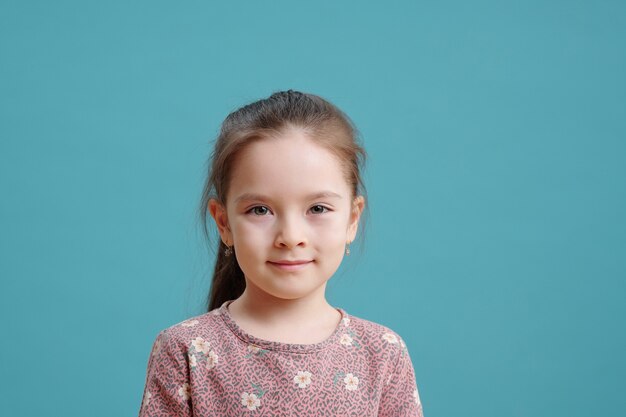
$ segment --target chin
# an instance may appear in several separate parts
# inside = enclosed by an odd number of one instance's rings
[[[284,286],[279,287],[267,288],[259,287],[259,289],[267,294],[279,299],[286,300],[295,300],[307,297],[319,291],[319,286],[311,288],[287,288]]]

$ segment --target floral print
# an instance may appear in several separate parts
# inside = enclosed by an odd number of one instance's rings
[[[393,334],[389,333],[385,333],[382,337],[385,341],[391,344],[397,344],[398,342],[398,338]]]
[[[350,335],[343,333],[340,339],[340,343],[348,346],[352,345],[353,340],[351,336],[350,338]]]
[[[241,395],[241,404],[249,410],[254,410],[261,406],[261,402],[260,398],[266,393],[262,390],[260,386],[255,384],[251,384],[256,392],[252,393],[243,392]]]
[[[344,379],[345,387],[347,390],[352,391],[356,390],[358,387],[359,379],[351,373],[348,373]]]
[[[308,387],[311,383],[311,378],[312,374],[310,372],[306,371],[299,371],[297,375],[294,377],[294,381],[298,386],[300,388],[304,388]]]
[[[254,410],[261,405],[260,400],[260,399],[257,398],[256,394],[243,392],[241,396],[241,403],[249,410]]]
[[[189,399],[191,394],[190,390],[190,386],[188,383],[184,383],[178,390],[178,392],[179,396],[183,398],[185,400]]]
[[[336,385],[341,378],[345,385],[345,389],[351,391],[355,391],[358,387],[359,382],[359,378],[351,373],[337,372],[333,381]]]
[[[218,357],[215,353],[214,351],[210,351],[207,357],[206,366],[207,369],[211,369],[217,366],[218,361]]]
[[[343,309],[338,309],[342,317],[334,333],[325,341],[313,344],[290,344],[263,340],[244,332],[229,314],[228,301],[219,308],[165,329],[158,334],[149,355],[145,389],[139,412],[140,417],[191,416],[227,416],[244,415],[267,416],[310,415],[405,416],[422,417],[423,413],[412,364],[406,345],[397,333],[384,326],[349,315]]]
[[[413,395],[415,402],[418,406],[421,405],[419,394],[417,389],[415,389],[413,393]]]
[[[196,337],[192,342],[193,348],[198,352],[207,354],[208,352],[209,354],[210,344],[202,338],[200,337]]]
[[[152,396],[151,392],[147,391],[146,392],[144,396],[143,403],[143,407],[149,406],[148,405]]]
[[[346,333],[343,333],[339,341],[342,344],[346,346],[353,346],[358,349],[360,349],[362,345],[358,342],[359,336],[354,333],[351,329],[346,329]]]
[[[195,355],[196,354],[191,354],[193,355],[189,355],[189,362],[191,367],[196,367],[197,365],[197,359]]]
[[[253,355],[262,356],[269,352],[268,350],[262,349],[260,347],[253,345],[248,345],[247,350],[248,348],[249,353],[245,356],[247,358],[252,356]]]
[[[201,337],[195,337],[191,342],[190,351],[194,351],[199,355],[193,354],[189,354],[189,364],[191,368],[196,368],[198,364],[199,359],[205,363],[206,369],[211,369],[217,366],[218,360],[218,356],[213,349],[211,351],[211,344],[207,341]]]

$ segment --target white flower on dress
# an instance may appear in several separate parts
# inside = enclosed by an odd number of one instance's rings
[[[249,352],[254,353],[252,354],[256,354],[262,349],[254,345],[249,344],[247,348]]]
[[[359,381],[358,377],[354,376],[352,373],[348,373],[345,377],[344,379],[345,387],[346,389],[352,391],[357,390]]]
[[[217,365],[218,361],[218,355],[214,352],[216,351],[211,350],[208,355],[207,358],[207,362],[206,369],[211,369],[215,367]]]
[[[206,342],[202,337],[197,337],[191,342],[197,352],[208,353],[210,349],[210,344],[207,340]]]
[[[152,396],[151,392],[147,391],[144,397],[144,407],[147,407]]]
[[[193,354],[191,355],[189,355],[190,366],[192,367],[196,367],[197,365],[197,359],[195,355]]]
[[[191,386],[187,383],[185,383],[179,388],[178,392],[179,396],[181,396],[183,400],[188,400],[190,397],[191,392],[190,387]]]
[[[241,396],[241,401],[242,405],[247,407],[250,410],[254,410],[258,407],[260,406],[260,399],[258,399],[256,394],[251,393],[251,394],[244,392]]]
[[[306,371],[298,371],[297,375],[294,377],[294,381],[297,385],[298,383],[299,388],[306,388],[310,383],[311,385],[311,378],[312,374],[310,372]]]
[[[349,346],[352,345],[353,339],[347,334],[342,334],[340,341],[341,344]]]
[[[184,322],[183,323],[182,321],[181,326],[188,327],[192,327],[198,324],[200,322],[197,320],[189,320]]]
[[[420,405],[421,403],[417,388],[415,389],[413,393],[413,396],[415,401],[417,405]]]
[[[398,338],[393,334],[389,333],[385,333],[382,337],[383,339],[389,343],[394,344],[398,343]]]
[[[162,346],[161,337],[158,337],[155,342],[152,354],[154,356],[156,356],[159,352]]]
[[[345,327],[348,327],[350,323],[350,318],[346,317],[342,319],[342,322]]]

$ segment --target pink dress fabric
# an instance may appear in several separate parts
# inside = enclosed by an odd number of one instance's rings
[[[402,416],[423,417],[413,366],[406,345],[398,334],[385,326],[349,315],[342,308],[336,308],[342,315],[341,322],[329,338],[317,344],[290,344],[263,340],[246,333],[235,323],[227,307],[231,300],[210,312],[194,317],[163,330],[157,335],[149,357],[143,398],[139,413],[139,417],[240,416]]]

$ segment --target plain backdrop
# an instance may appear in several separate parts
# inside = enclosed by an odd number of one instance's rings
[[[369,218],[363,241],[328,284],[328,301],[354,315],[389,326],[405,339],[411,355],[426,417],[477,416],[619,416],[626,407],[626,224],[626,3],[618,1],[314,1],[183,1],[0,1],[0,308],[2,327],[0,349],[0,414],[7,416],[133,416],[139,412],[151,344],[160,330],[202,312],[210,282],[213,253],[202,237],[197,212],[212,142],[224,117],[237,107],[288,87],[321,95],[342,108],[357,125],[370,156],[365,177],[369,193]]]

